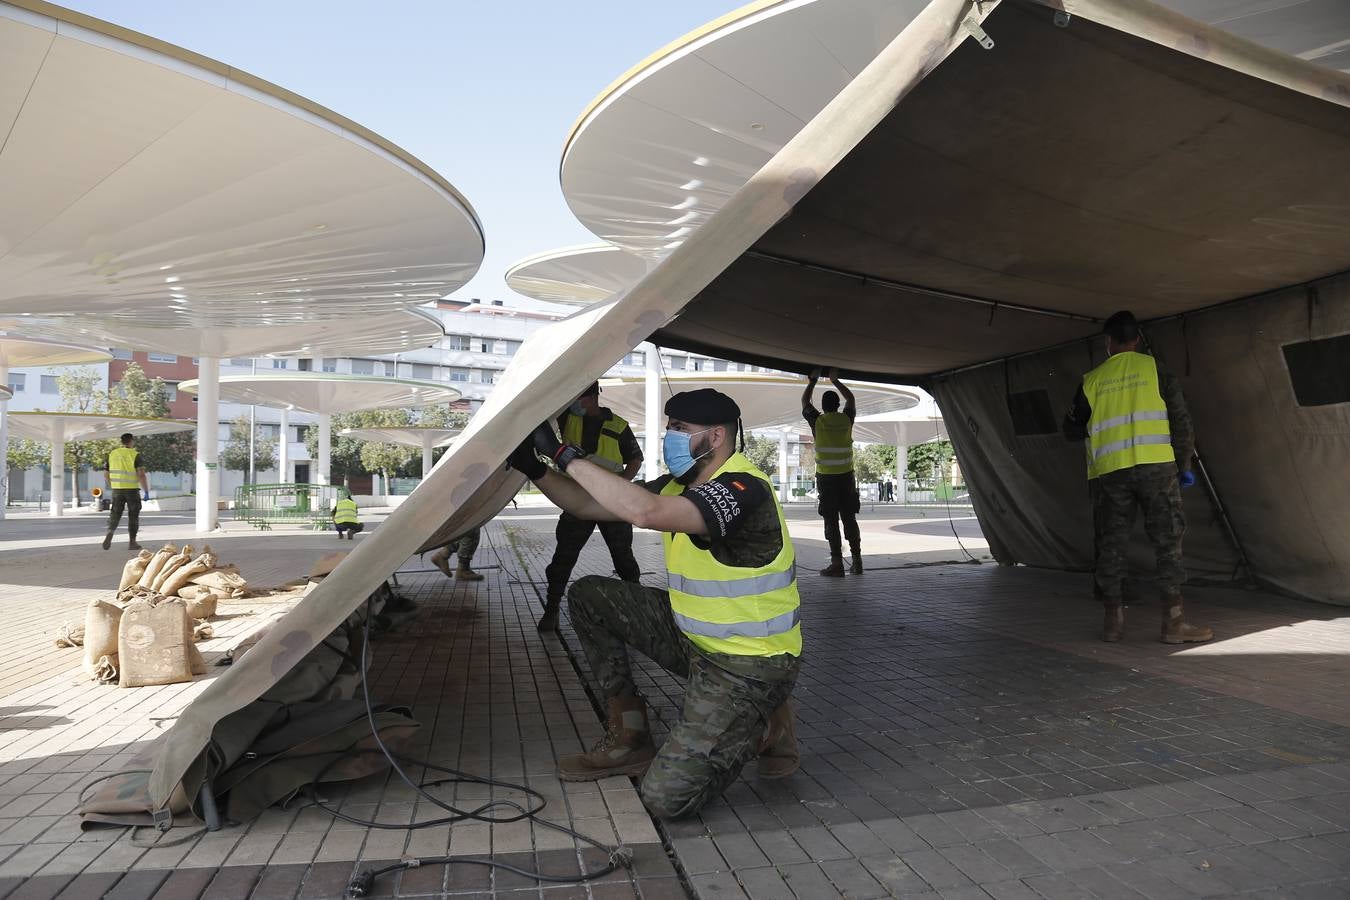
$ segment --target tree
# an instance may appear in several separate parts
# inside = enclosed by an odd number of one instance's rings
[[[411,424],[413,420],[412,413],[405,409],[389,410],[369,410],[333,415],[331,419],[332,431],[330,449],[330,474],[333,481],[338,484],[353,475],[363,474],[371,471],[362,463],[362,446],[370,442],[341,435],[342,430],[353,428],[385,426],[402,426]],[[318,458],[318,424],[306,429],[305,444],[311,459],[317,468]]]
[[[369,472],[379,472],[387,484],[391,476],[410,464],[414,458],[421,458],[416,448],[403,444],[366,441],[361,444],[359,456],[363,468]]]
[[[936,484],[946,481],[949,476],[951,461],[954,457],[954,449],[950,441],[940,440],[914,445],[909,448],[907,468],[908,479],[920,489],[933,489]]]
[[[459,410],[454,410],[447,406],[435,406],[424,408],[417,413],[417,424],[426,427],[465,428],[469,420],[469,413]],[[448,447],[441,447],[433,449],[433,465],[445,453]]]
[[[761,470],[772,477],[778,473],[779,467],[779,444],[778,440],[760,436],[753,433],[747,433],[744,455]]]
[[[855,477],[859,484],[875,482],[894,477],[895,468],[896,450],[894,446],[870,444],[855,447],[854,459]]]
[[[97,370],[90,367],[69,368],[56,378],[57,385],[61,399],[61,411],[95,414],[106,412],[107,394],[99,388],[101,377]],[[70,469],[73,477],[72,494],[76,506],[80,505],[81,494],[80,483],[81,471],[101,464],[117,443],[110,440],[80,440],[64,442],[64,466]]]
[[[248,417],[242,415],[231,423],[228,439],[225,448],[219,453],[219,463],[227,469],[248,472],[250,451],[250,431]],[[253,460],[255,472],[274,468],[277,464],[276,444],[265,436],[261,427],[255,425],[253,437]]]
[[[107,407],[110,414],[139,418],[169,418],[168,388],[161,378],[149,379],[138,364],[132,363],[125,370],[121,380],[108,391]],[[194,430],[145,436],[137,438],[136,445],[143,467],[149,472],[164,472],[177,474],[195,470],[196,443]]]

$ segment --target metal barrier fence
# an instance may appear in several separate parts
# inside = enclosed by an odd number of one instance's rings
[[[331,524],[331,512],[340,494],[341,487],[330,485],[306,484],[271,484],[267,485],[243,485],[235,489],[234,518],[265,530],[276,524],[308,526],[317,530],[327,529]]]

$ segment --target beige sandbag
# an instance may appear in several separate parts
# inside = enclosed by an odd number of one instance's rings
[[[186,601],[192,601],[214,592],[210,588],[204,585],[198,585],[190,583],[180,588],[177,592],[177,596]]]
[[[83,668],[91,677],[97,677],[96,670],[101,658],[106,656],[112,658],[112,663],[115,667],[119,649],[119,625],[124,612],[121,607],[105,600],[94,600],[87,606],[84,629],[84,645]]]
[[[211,592],[191,600],[184,600],[188,616],[195,620],[205,620],[213,617],[217,614],[218,597]]]
[[[83,646],[84,640],[84,626],[75,626],[68,622],[60,627],[55,643],[58,648],[78,648]]]
[[[190,681],[193,673],[190,649],[193,643],[191,621],[181,600],[175,598],[155,605],[143,599],[133,600],[124,611],[120,623],[118,643],[119,686],[124,687],[170,684]]]
[[[194,643],[189,645],[188,649],[189,653],[189,665],[192,676],[203,675],[207,673],[207,666],[201,653]]]
[[[193,632],[194,639],[198,641],[211,640],[214,636],[214,626],[208,622],[202,621],[198,621],[194,623]]]
[[[237,567],[233,565],[229,565],[216,568],[191,578],[192,583],[206,586],[219,596],[234,596],[236,592],[242,592],[247,590],[247,583],[239,573]]]
[[[204,553],[188,564],[175,571],[161,587],[161,593],[168,596],[174,596],[194,578],[210,571],[215,558],[209,554]]]
[[[118,681],[117,654],[101,656],[93,667],[92,676],[94,680],[101,684],[109,684]]]
[[[153,555],[148,549],[142,549],[139,554],[131,559],[125,564],[118,589],[119,592],[137,583]]]
[[[178,552],[178,548],[172,544],[167,544],[154,554],[136,584],[140,587],[150,589],[154,583],[154,579],[170,558]]]
[[[161,589],[171,575],[178,569],[190,563],[193,559],[193,547],[189,544],[185,544],[180,551],[168,560],[156,576],[151,586],[156,592],[164,593]]]

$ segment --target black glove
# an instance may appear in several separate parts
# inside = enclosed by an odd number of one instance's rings
[[[533,437],[529,436],[508,456],[507,463],[510,467],[518,471],[532,481],[536,481],[547,473],[547,466],[538,456],[533,444]]]
[[[568,465],[573,461],[585,456],[584,452],[576,446],[559,441],[554,432],[552,427],[547,421],[536,428],[531,437],[534,449],[546,456],[553,461],[560,471],[565,472]]]

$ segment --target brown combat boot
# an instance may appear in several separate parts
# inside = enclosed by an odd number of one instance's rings
[[[564,781],[592,781],[615,775],[641,776],[645,773],[656,752],[651,738],[647,720],[645,700],[636,696],[622,696],[609,699],[609,711],[605,735],[591,751],[562,757],[558,762],[558,777]]]
[[[1123,639],[1124,629],[1124,614],[1123,607],[1119,604],[1109,604],[1104,606],[1105,614],[1102,639],[1106,642],[1118,642]]]
[[[1161,642],[1168,644],[1198,643],[1210,641],[1214,635],[1209,627],[1192,625],[1183,620],[1183,600],[1180,594],[1162,597],[1163,609],[1162,617]]]
[[[435,552],[429,561],[448,578],[453,578],[453,572],[449,566],[449,553],[447,548],[442,548]]]
[[[474,571],[466,565],[461,564],[455,571],[455,576],[462,581],[475,582],[484,580],[484,576]]]
[[[784,778],[796,772],[801,764],[795,732],[795,716],[790,701],[785,701],[770,716],[760,742],[757,768],[759,777],[767,779]]]
[[[827,577],[845,577],[845,571],[841,556],[832,556],[830,565],[824,569],[820,570],[819,575]]]
[[[859,575],[863,573],[862,555],[859,546],[855,544],[851,546],[851,574]]]

